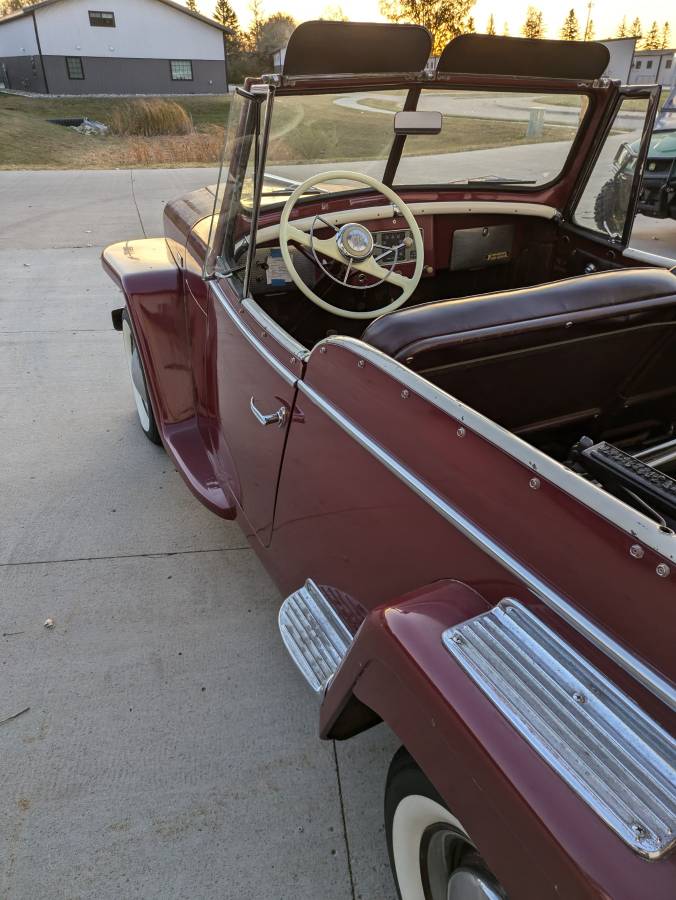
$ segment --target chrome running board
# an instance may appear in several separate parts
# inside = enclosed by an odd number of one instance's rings
[[[516,600],[505,599],[493,609],[444,632],[442,641],[453,657],[521,735],[620,838],[646,858],[659,858],[676,843],[676,742],[618,688]]]
[[[353,639],[352,634],[339,616],[325,594],[312,580],[308,580],[304,586],[285,599],[280,610],[278,620],[281,637],[291,657],[312,689],[318,693],[323,691],[342,661]]]

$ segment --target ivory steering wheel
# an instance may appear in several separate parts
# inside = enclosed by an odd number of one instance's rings
[[[280,218],[279,237],[281,254],[290,276],[297,287],[308,299],[327,312],[349,319],[371,319],[398,309],[410,297],[420,281],[424,262],[424,247],[422,234],[411,211],[393,190],[371,176],[349,171],[337,170],[315,174],[299,185],[287,199]],[[316,184],[333,180],[347,180],[360,183],[379,192],[398,210],[411,232],[416,253],[415,266],[412,277],[407,277],[394,270],[400,249],[410,244],[410,239],[392,248],[375,243],[371,232],[363,225],[351,221],[338,227],[321,215],[315,215],[309,227],[309,234],[289,222],[290,215],[300,197]],[[295,267],[288,244],[292,241],[309,250],[320,269],[336,282],[352,289],[365,290],[385,282],[399,287],[402,291],[391,303],[379,309],[363,311],[347,310],[327,302],[306,285]],[[342,264],[346,271],[343,279],[337,278],[324,268],[321,258],[329,258]],[[352,272],[359,272],[376,279],[375,283],[358,286],[347,281]],[[332,228],[335,232],[330,238],[320,239],[313,234],[318,221],[320,228]]]

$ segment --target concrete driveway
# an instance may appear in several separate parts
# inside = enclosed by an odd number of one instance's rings
[[[216,179],[214,170],[0,173],[2,220],[0,227],[0,501],[0,790],[0,897],[4,900],[153,900],[393,900],[382,822],[382,796],[386,767],[398,743],[383,725],[347,744],[331,745],[317,740],[317,706],[287,657],[277,633],[278,594],[236,526],[213,517],[193,499],[163,452],[146,441],[136,424],[119,335],[111,330],[109,311],[120,298],[98,263],[100,250],[107,242],[161,232],[161,211],[165,200]],[[42,627],[48,616],[56,621],[53,631]]]

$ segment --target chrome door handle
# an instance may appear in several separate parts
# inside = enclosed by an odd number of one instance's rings
[[[250,400],[250,409],[259,424],[265,426],[273,424],[277,424],[281,428],[285,423],[287,416],[287,410],[285,406],[281,406],[278,410],[270,414],[264,414],[255,406],[255,398],[252,396]]]

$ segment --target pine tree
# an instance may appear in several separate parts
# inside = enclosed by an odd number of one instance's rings
[[[539,39],[543,38],[545,33],[544,18],[543,13],[535,7],[529,5],[526,19],[522,28],[522,33],[525,37]]]
[[[261,51],[261,40],[264,21],[261,0],[250,0],[249,8],[251,15],[251,23],[247,37],[247,41],[251,52],[258,53]]]
[[[237,16],[232,6],[230,5],[229,0],[217,0],[213,18],[222,25],[230,29],[234,32],[239,32],[239,24]]]
[[[660,49],[668,49],[671,39],[669,22],[665,21],[662,31],[661,44]]]
[[[474,18],[471,15],[467,20],[464,27],[464,33],[471,34],[476,33],[476,30]]]
[[[580,31],[579,23],[574,9],[570,9],[561,30],[561,38],[564,40],[574,41],[579,40]]]
[[[659,29],[657,22],[654,20],[643,42],[643,49],[648,50],[654,50],[659,49],[661,41]]]
[[[198,9],[196,4],[196,0],[186,0],[186,4],[189,11],[197,13]]]
[[[622,20],[618,28],[617,35],[618,38],[625,38],[629,35],[626,19],[626,14]]]
[[[633,22],[631,28],[629,32],[630,37],[640,38],[642,33],[642,26],[640,18],[636,17]]]
[[[494,15],[491,13],[488,20],[486,30],[486,34],[491,35],[495,35],[496,31]]]
[[[595,39],[595,32],[594,23],[592,19],[590,18],[587,23],[584,36],[584,41],[591,41]]]

